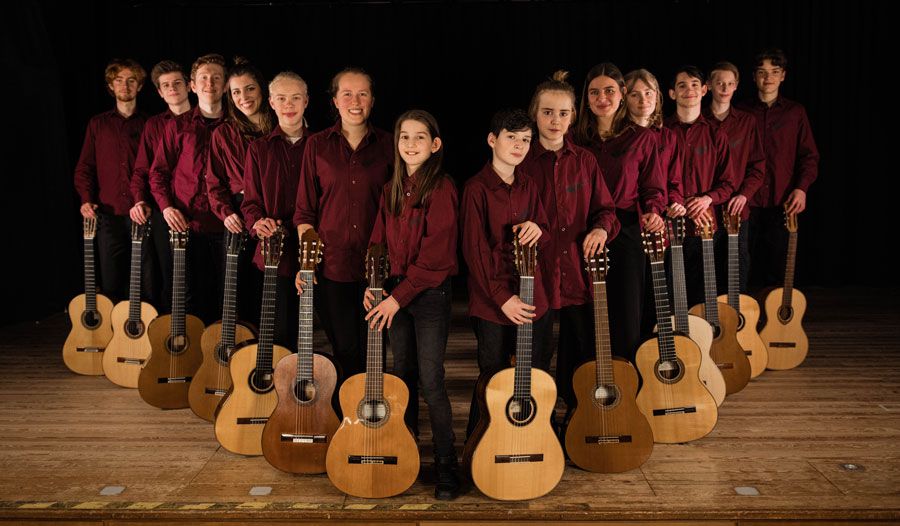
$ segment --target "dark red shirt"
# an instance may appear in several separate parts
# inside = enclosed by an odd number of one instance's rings
[[[212,212],[209,203],[206,176],[210,138],[213,130],[221,124],[224,119],[208,119],[202,116],[199,106],[171,120],[165,127],[162,139],[156,150],[150,173],[150,184],[153,195],[162,210],[171,207],[175,207],[184,214],[192,230],[202,232],[221,232],[224,228],[223,223]]]
[[[152,205],[155,201],[152,196],[149,181],[150,168],[155,155],[155,151],[162,137],[165,126],[177,116],[168,109],[163,112],[149,118],[145,124],[138,150],[130,185],[130,191],[135,203],[142,202]]]
[[[765,171],[765,157],[755,119],[751,114],[740,110],[732,106],[724,120],[719,121],[712,112],[710,106],[704,109],[703,114],[707,121],[715,128],[725,132],[728,143],[734,185],[737,187],[735,195],[739,194],[751,200],[762,183]],[[742,220],[747,220],[749,216],[749,207],[745,206],[741,214]]]
[[[323,262],[320,268],[323,275],[330,280],[342,282],[365,280],[364,260],[379,204],[382,188],[392,175],[393,156],[393,134],[375,128],[370,124],[366,135],[354,151],[342,133],[340,120],[335,125],[310,137],[304,155],[301,171],[301,180],[296,199],[296,208],[293,220],[294,225],[311,224],[316,228],[324,244]]]
[[[634,125],[616,137],[604,141],[594,140],[584,146],[594,154],[617,209],[642,213],[659,213],[665,208],[666,188],[664,174],[660,171],[657,158],[657,141],[655,135],[647,129]]]
[[[81,153],[74,172],[74,184],[83,204],[89,202],[97,204],[100,212],[127,216],[133,204],[130,189],[132,173],[144,125],[148,118],[147,113],[136,111],[126,119],[115,108],[91,118],[88,124]]]
[[[299,269],[297,256],[298,252],[298,242],[296,229],[292,225],[304,151],[308,140],[308,132],[304,129],[303,136],[293,144],[289,141],[280,127],[276,127],[271,133],[252,142],[247,150],[243,181],[244,197],[241,207],[241,212],[245,220],[246,227],[254,237],[257,233],[252,229],[256,222],[264,218],[270,218],[281,221],[286,233],[282,255],[278,269],[278,276],[294,276]],[[254,261],[259,269],[264,271],[264,262],[258,245],[254,255]]]
[[[603,228],[608,232],[607,242],[611,241],[618,233],[620,226],[615,214],[615,205],[604,181],[595,158],[587,149],[574,145],[567,136],[559,153],[546,150],[538,141],[534,141],[521,167],[524,172],[534,179],[544,209],[548,218],[550,236],[547,244],[539,253],[544,281],[544,286],[550,307],[555,309],[572,305],[581,305],[592,300],[590,279],[584,270],[582,243],[587,233],[594,228]]]
[[[547,217],[539,198],[537,187],[532,178],[526,175],[517,167],[512,185],[505,184],[489,162],[482,170],[465,183],[460,210],[460,228],[462,239],[462,252],[468,267],[469,315],[499,324],[510,325],[515,324],[502,313],[501,306],[519,291],[519,280],[516,274],[512,243],[513,237],[512,226],[530,220],[542,228],[538,254],[544,249],[549,238]],[[536,320],[548,310],[548,301],[544,290],[540,265],[537,264],[534,278],[534,301]]]
[[[655,134],[658,142],[657,148],[658,158],[660,169],[666,178],[667,195],[666,204],[677,203],[683,205],[684,201],[682,190],[682,160],[677,145],[677,140],[672,130],[664,126],[657,128],[649,128]]]
[[[394,216],[386,208],[393,182],[385,184],[381,198],[381,203],[369,244],[386,243],[390,260],[390,275],[404,277],[390,293],[401,307],[405,306],[425,289],[438,286],[450,276],[458,274],[457,249],[458,227],[458,195],[452,179],[445,175],[420,206],[414,208],[412,204],[416,197],[417,188],[415,176],[403,178],[404,203],[400,215]]]
[[[796,188],[808,193],[809,186],[817,179],[819,156],[805,109],[801,104],[779,96],[770,108],[756,97],[740,107],[754,115],[766,158],[765,172],[762,183],[750,202],[751,206],[771,207],[780,206],[786,201],[789,193]]]
[[[244,137],[231,122],[225,122],[213,131],[210,139],[207,174],[207,181],[210,205],[213,212],[222,222],[229,216],[239,211],[234,209],[232,198],[244,190],[244,169],[247,149],[251,141]]]
[[[727,139],[724,133],[717,130],[701,115],[691,124],[683,124],[675,114],[666,119],[665,124],[673,133],[676,138],[682,164],[681,168],[683,198],[688,198],[703,195],[711,196],[713,205],[721,204],[732,196],[735,188],[731,167]]]

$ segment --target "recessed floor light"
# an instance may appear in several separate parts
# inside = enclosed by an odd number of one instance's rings
[[[100,491],[100,495],[118,495],[122,493],[126,488],[125,486],[106,486]]]
[[[843,469],[847,471],[861,471],[865,470],[864,466],[858,464],[852,463],[843,463],[841,464],[840,464]]]
[[[272,487],[262,486],[255,486],[257,487],[252,487],[249,493],[251,495],[256,495],[261,496],[268,495],[272,492]]]
[[[746,496],[760,495],[759,491],[754,487],[744,486],[734,487],[734,491],[739,495]]]

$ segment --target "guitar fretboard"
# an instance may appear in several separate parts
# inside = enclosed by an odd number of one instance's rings
[[[783,290],[782,307],[787,308],[791,307],[792,299],[792,292],[794,284],[794,277],[796,260],[797,238],[797,232],[789,232],[786,264],[784,285]]]
[[[171,337],[185,336],[185,255],[186,249],[183,247],[175,247],[173,250],[173,291],[171,321]]]
[[[718,310],[717,290],[716,285],[714,253],[714,243],[713,239],[702,239],[703,272],[704,278],[705,314],[705,319],[714,327],[718,328],[720,324]]]
[[[141,304],[141,265],[142,239],[135,240],[133,239],[131,243],[131,255],[129,295],[129,321],[136,322],[140,321],[141,309],[140,302]]]
[[[303,287],[303,292],[300,296],[298,340],[297,378],[298,382],[302,380],[312,380],[314,375],[313,366],[313,337],[314,271],[310,270],[300,270],[301,279],[308,284]]]
[[[238,261],[239,257],[237,253],[227,253],[226,258],[225,279],[223,301],[223,309],[221,327],[221,345],[229,354],[234,347],[235,340],[236,287],[237,289],[238,267]]]
[[[674,329],[686,335],[690,334],[685,273],[683,251],[683,246],[672,244],[670,249],[673,273],[673,292],[674,314],[675,322]]]
[[[257,374],[263,374],[272,371],[272,362],[274,339],[274,325],[278,263],[265,265],[261,310],[259,338],[257,347],[256,366]]]
[[[606,281],[594,281],[593,287],[594,323],[595,329],[596,379],[598,385],[610,385],[614,383],[609,326]]]
[[[660,361],[672,361],[676,359],[675,345],[671,322],[667,288],[664,264],[662,260],[657,262],[651,262],[651,271],[653,282],[654,296],[656,308],[658,335],[657,333]]]
[[[728,304],[738,313],[740,313],[740,293],[739,266],[739,234],[729,234],[728,235],[728,292],[727,290]]]
[[[366,378],[365,386],[367,399],[372,400],[380,400],[383,396],[383,333],[377,329],[377,324],[375,328],[369,327],[367,322],[367,355]],[[369,289],[373,295],[372,308],[376,307],[383,299],[383,289],[379,287]]]
[[[93,312],[97,310],[96,299],[96,290],[94,260],[94,237],[84,237],[84,272],[85,294],[85,311],[89,312]]]
[[[531,397],[531,377],[532,357],[533,323],[524,323],[517,326],[516,360],[514,378],[514,398],[521,400]],[[521,276],[519,295],[521,301],[529,305],[533,305],[534,289],[534,276]]]

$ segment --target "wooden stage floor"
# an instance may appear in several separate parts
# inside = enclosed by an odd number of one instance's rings
[[[332,487],[326,476],[295,476],[275,470],[261,457],[250,458],[231,454],[217,445],[211,424],[195,417],[190,410],[161,411],[143,403],[136,391],[117,387],[102,377],[83,377],[67,371],[60,353],[68,328],[68,318],[61,313],[41,321],[0,328],[0,522],[55,524],[185,524],[262,523],[269,524],[362,523],[422,524],[497,523],[562,524],[570,521],[689,524],[722,524],[845,523],[895,524],[900,522],[900,306],[896,290],[854,289],[814,289],[806,291],[810,307],[805,323],[811,352],[799,369],[765,373],[721,406],[717,428],[704,439],[681,445],[657,444],[650,459],[639,469],[616,475],[591,474],[568,464],[560,486],[542,499],[512,503],[492,501],[468,484],[459,500],[447,503],[432,499],[430,437],[428,422],[422,421],[420,443],[424,463],[418,482],[402,496],[374,501],[349,497]],[[462,303],[455,305],[447,374],[455,415],[455,430],[461,447],[471,388],[477,374],[472,333]],[[125,486],[123,493],[106,497],[100,493],[106,486]],[[272,488],[268,496],[251,496],[253,487]],[[755,488],[757,495],[738,495],[737,487]],[[845,470],[843,464],[857,464],[858,470]]]

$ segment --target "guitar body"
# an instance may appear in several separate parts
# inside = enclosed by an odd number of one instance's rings
[[[221,345],[222,326],[220,321],[212,324],[203,331],[200,344],[201,345],[202,363],[193,378],[188,394],[190,406],[194,413],[201,418],[213,422],[216,409],[232,386],[231,376],[229,370],[229,350]],[[256,338],[256,333],[254,329],[243,324],[236,322],[234,332],[236,346],[244,342]]]
[[[73,298],[69,303],[68,310],[72,328],[64,344],[63,351],[63,358],[66,365],[73,372],[84,375],[103,375],[102,359],[104,351],[112,337],[111,313],[113,309],[112,301],[100,294],[96,294],[96,302],[99,318],[86,315],[85,308],[85,293]]]
[[[654,441],[650,425],[635,403],[638,386],[637,372],[630,363],[619,357],[614,357],[612,363],[616,388],[614,393],[606,391],[597,392],[596,362],[586,362],[575,371],[573,378],[573,387],[577,400],[577,406],[566,430],[565,439],[566,452],[571,461],[583,469],[594,472],[617,473],[637,468],[645,462],[652,452]]]
[[[749,381],[751,370],[748,358],[738,341],[736,335],[739,319],[735,310],[727,304],[718,303],[719,330],[717,335],[714,327],[713,339],[710,349],[710,355],[716,365],[720,369],[726,385],[726,394],[733,394],[743,389]],[[706,305],[701,303],[691,308],[689,312],[706,320]]]
[[[252,386],[252,379],[256,371],[258,344],[252,342],[236,350],[231,356],[230,372],[233,385],[232,390],[219,405],[215,415],[215,432],[217,440],[226,449],[234,453],[245,455],[262,455],[261,438],[264,426],[277,405],[277,396],[272,381],[262,390],[258,390]],[[279,345],[272,345],[272,363],[276,363],[287,355],[291,354],[289,350]]]
[[[664,443],[681,443],[701,438],[711,432],[717,421],[718,414],[715,400],[699,379],[700,350],[690,338],[676,334],[673,338],[679,368],[668,371],[659,371],[660,355],[658,339],[654,337],[645,341],[636,352],[635,362],[644,382],[636,400],[637,405],[648,421],[653,431],[654,441]]]
[[[140,302],[140,321],[133,324],[129,322],[129,301],[121,301],[113,309],[111,315],[113,331],[113,335],[103,355],[103,372],[111,382],[123,387],[138,388],[138,380],[142,366],[150,356],[151,346],[148,334],[148,328],[150,324],[158,315],[157,311],[151,304]]]
[[[366,373],[360,373],[349,378],[342,384],[339,396],[344,419],[334,436],[326,454],[326,465],[328,477],[336,488],[350,495],[367,498],[381,498],[397,495],[407,490],[416,480],[419,470],[419,454],[417,445],[404,420],[409,395],[407,387],[397,376],[383,373],[383,395],[388,412],[378,424],[368,424],[359,414],[366,396]],[[390,458],[390,462],[369,462],[354,460],[358,456]]]
[[[699,370],[699,377],[719,406],[723,403],[726,396],[726,387],[723,375],[710,355],[710,350],[713,339],[713,330],[711,326],[704,318],[693,315],[688,315],[688,321],[690,334],[689,338],[696,343],[701,353],[701,362]],[[670,318],[675,324],[675,315]],[[654,331],[659,330],[655,326]]]
[[[783,288],[777,288],[770,292],[766,297],[764,304],[767,321],[764,327],[760,332],[760,336],[768,351],[768,361],[767,368],[775,370],[784,370],[796,367],[805,360],[808,350],[808,338],[802,326],[802,319],[806,311],[807,301],[804,294],[796,288],[792,289],[790,310],[783,317],[779,312],[782,304]]]
[[[296,381],[298,354],[291,354],[279,361],[275,367],[274,380],[278,403],[264,428],[261,441],[263,455],[270,464],[284,472],[312,474],[324,473],[326,469],[326,452],[340,423],[331,403],[338,379],[335,366],[329,357],[314,352],[313,356],[314,384],[306,389]]]
[[[195,316],[186,313],[184,342],[177,342],[176,352],[172,350],[171,331],[171,314],[156,317],[150,324],[147,330],[152,352],[139,373],[138,389],[141,396],[149,405],[164,409],[176,409],[189,407],[188,392],[190,381],[202,362],[200,342],[204,326],[203,322]],[[163,379],[172,377],[185,379],[167,382]]]
[[[489,497],[501,500],[522,500],[540,497],[555,488],[561,478],[565,463],[562,447],[550,424],[551,413],[555,405],[557,392],[553,379],[543,370],[531,368],[531,396],[535,403],[534,414],[528,423],[514,425],[506,414],[514,389],[515,368],[508,368],[500,371],[489,380],[485,388],[485,404],[489,416],[487,427],[473,450],[470,467],[473,481],[480,491]],[[532,461],[515,461],[504,457],[531,456]]]
[[[751,379],[757,377],[766,369],[768,361],[768,352],[757,330],[760,314],[760,308],[758,302],[750,296],[741,293],[739,297],[740,305],[740,312],[738,312],[738,328],[736,336],[739,343],[744,350],[751,367]],[[727,303],[727,295],[718,296],[719,303]]]

